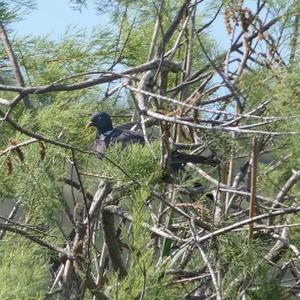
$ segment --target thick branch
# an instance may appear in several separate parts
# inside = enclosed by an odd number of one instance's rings
[[[119,272],[119,276],[122,278],[127,276],[127,271],[124,263],[122,258],[120,246],[116,237],[115,224],[114,225],[115,219],[113,213],[107,210],[103,209],[102,210],[102,222],[104,234],[105,242],[108,248],[109,255],[114,269],[115,271]]]
[[[24,87],[25,83],[15,55],[7,35],[6,31],[2,22],[0,20],[0,37],[4,46],[4,48],[7,54],[13,70],[16,80],[17,86]],[[30,109],[33,107],[32,106],[29,100],[28,96],[24,96],[23,101],[26,108]]]
[[[190,0],[185,0],[183,4],[178,11],[176,16],[173,20],[168,29],[164,35],[163,39],[161,43],[158,48],[157,53],[157,57],[160,57],[164,51],[165,45],[168,43],[172,36],[174,32],[178,26],[184,14],[184,13],[187,9],[190,2]]]
[[[124,77],[128,77],[128,75],[132,75],[144,72],[158,68],[160,64],[160,60],[154,60],[138,66],[128,69],[125,71],[120,73],[104,72],[103,71],[104,75],[99,76],[98,78],[94,78],[83,81],[76,83],[71,84],[53,83],[44,86],[28,87],[22,87],[6,85],[0,85],[0,90],[16,92],[24,94],[42,94],[50,92],[61,91],[70,91],[82,89],[91,87],[96,85],[113,81]],[[170,61],[165,60],[162,62],[162,66],[174,72],[182,71],[181,70],[180,66]],[[15,101],[12,101],[10,106],[12,107],[16,104]]]

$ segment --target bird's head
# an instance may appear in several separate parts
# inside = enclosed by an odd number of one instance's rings
[[[110,117],[107,113],[103,112],[98,112],[93,114],[92,114],[90,122],[89,121],[86,125],[86,128],[88,128],[92,126],[96,127],[98,134],[100,135],[113,129],[112,122],[112,121]]]

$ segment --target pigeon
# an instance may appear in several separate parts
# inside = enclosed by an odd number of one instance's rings
[[[120,129],[118,128],[113,128],[111,117],[107,113],[103,112],[97,112],[92,114],[90,122],[86,123],[86,128],[95,127],[97,131],[95,141],[95,150],[100,153],[104,153],[107,148],[116,143],[120,143],[122,148],[124,148],[131,144],[137,143],[138,144],[144,145],[145,142],[144,137],[141,133],[133,131]]]
[[[94,145],[95,150],[100,153],[104,153],[107,148],[114,144],[120,143],[122,148],[124,148],[132,144],[138,144],[145,145],[145,139],[142,133],[134,131],[126,130],[119,128],[114,128],[112,122],[110,115],[105,112],[97,112],[92,115],[90,121],[86,124],[86,128],[92,127],[96,127],[96,135]],[[218,159],[213,158],[209,157],[205,157],[197,154],[191,154],[180,152],[174,147],[171,151],[171,167],[173,171],[178,171],[182,169],[186,163],[190,162],[193,163],[205,163],[214,166],[218,165],[220,163]]]

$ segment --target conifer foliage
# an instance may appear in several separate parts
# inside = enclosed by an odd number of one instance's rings
[[[68,1],[71,9],[83,10],[90,6],[108,20],[106,26],[96,27],[89,33],[82,29],[68,29],[60,40],[35,35],[17,36],[12,30],[12,24],[22,18],[29,18],[36,3],[29,1],[0,1],[0,271],[0,299],[287,299],[296,299],[300,294],[300,210],[299,193],[300,163],[299,140],[300,128],[299,1],[187,0],[176,1],[168,0]],[[137,130],[145,135],[145,145],[134,144],[124,148],[117,143],[101,154],[92,148],[96,132],[83,126],[96,111],[106,111],[112,118],[114,125],[127,130]],[[201,163],[176,161],[176,152],[202,157]]]

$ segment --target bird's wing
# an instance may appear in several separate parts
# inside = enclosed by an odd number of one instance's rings
[[[131,144],[136,143],[140,144],[144,144],[144,138],[142,134],[138,132],[122,130],[115,128],[111,134],[108,137],[110,141],[110,143],[122,143],[122,147],[125,147]]]
[[[115,127],[117,129],[128,131],[129,130],[134,126],[135,126],[140,123],[136,122],[130,122],[128,123],[122,124]]]

